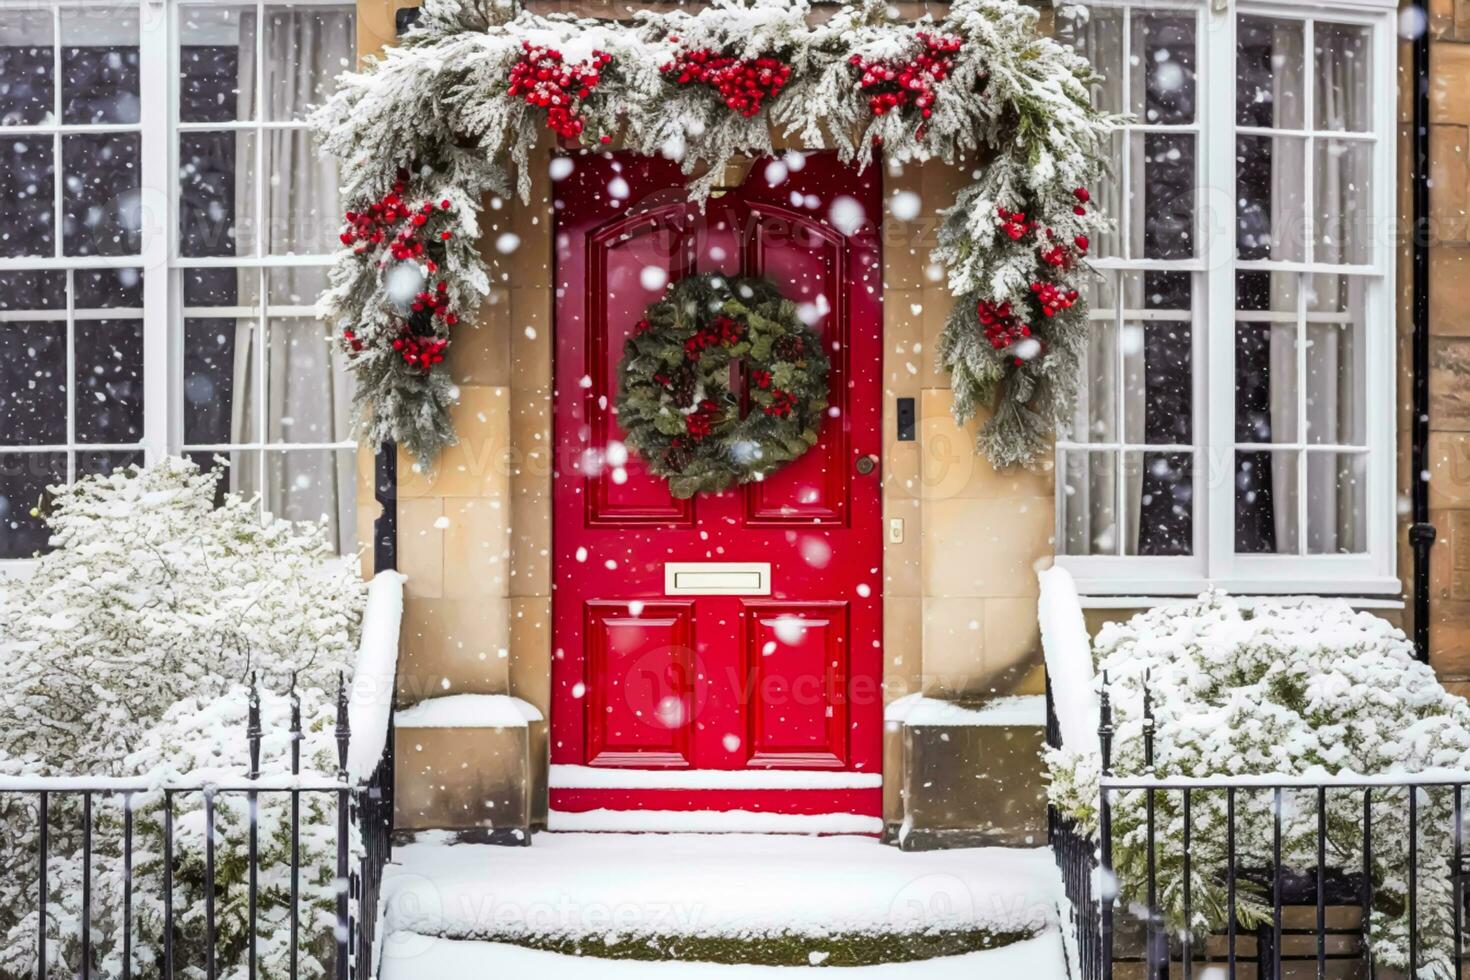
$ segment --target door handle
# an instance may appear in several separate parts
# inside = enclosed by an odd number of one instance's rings
[[[860,475],[865,476],[869,475],[876,471],[878,463],[877,457],[870,454],[866,454],[861,456],[856,460],[855,465],[856,472]]]

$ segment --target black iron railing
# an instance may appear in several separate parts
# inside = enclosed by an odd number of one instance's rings
[[[259,694],[252,679],[245,737],[249,748],[249,769],[232,779],[158,781],[101,777],[0,777],[0,808],[35,813],[34,900],[35,957],[30,974],[40,980],[56,977],[156,977],[236,975],[254,978],[267,972],[260,958],[260,942],[287,943],[284,972],[293,980],[306,975],[364,980],[375,975],[376,918],[383,870],[390,857],[393,815],[392,721],[381,757],[369,778],[353,780],[346,771],[351,732],[346,685],[339,677],[335,729],[338,771],[332,776],[301,774],[302,721],[299,696],[291,689],[290,774],[261,774],[262,729]],[[303,862],[303,807],[318,804],[317,813],[335,808],[335,910],[327,929],[304,895],[303,872],[320,871]],[[289,846],[263,849],[257,818],[262,799],[289,795]],[[94,902],[94,879],[104,862],[121,868],[120,891],[100,922]],[[247,802],[243,850],[230,846],[217,822],[224,804],[231,799]],[[176,847],[180,814],[202,817],[202,854],[181,855]],[[66,932],[67,951],[47,946],[61,930],[59,908],[80,910]],[[194,896],[202,894],[203,909],[180,907],[180,877],[190,873]],[[225,919],[244,924],[245,941],[226,948],[220,930]],[[218,878],[225,861],[236,868],[244,857],[244,896],[236,883]],[[53,850],[53,823],[78,847],[64,857]],[[98,813],[106,808],[109,818],[106,851],[97,848]],[[262,899],[282,903],[286,911],[262,922]],[[108,935],[108,956],[94,948],[94,933]],[[52,877],[52,868],[78,865],[81,873]],[[272,876],[271,895],[263,895],[262,872]],[[140,842],[144,825],[157,835]],[[61,894],[74,884],[80,894]]]
[[[1223,968],[1225,977],[1342,976],[1418,976],[1426,964],[1426,936],[1438,929],[1443,974],[1463,976],[1467,910],[1463,832],[1469,772],[1447,771],[1392,777],[1159,777],[1154,771],[1154,717],[1146,676],[1143,693],[1143,773],[1124,777],[1114,772],[1114,727],[1106,674],[1100,701],[1102,763],[1095,838],[1081,833],[1075,823],[1051,811],[1051,841],[1069,900],[1082,980],[1111,980],[1117,967],[1152,980],[1204,976],[1206,967]],[[1223,922],[1215,929],[1192,932],[1178,923],[1192,923],[1200,883],[1207,874],[1224,883]],[[1197,807],[1223,808],[1224,839],[1209,842],[1224,849],[1222,859],[1205,868],[1198,863]],[[1387,910],[1405,926],[1397,955],[1404,960],[1392,970],[1374,960],[1375,919]],[[1298,868],[1283,853],[1284,821],[1315,818],[1315,856]],[[1386,870],[1375,865],[1375,845],[1382,851],[1384,813],[1401,822],[1403,859]],[[1431,849],[1448,858],[1449,891],[1425,889],[1422,854]],[[1247,887],[1269,905],[1269,914],[1249,928],[1242,924],[1241,899]],[[1142,841],[1145,854],[1122,872],[1115,861],[1115,848]],[[1246,807],[1266,814],[1264,833],[1256,840],[1244,840]],[[1133,807],[1127,831],[1115,828],[1121,802]],[[1168,924],[1161,892],[1170,889],[1175,922]],[[1439,903],[1437,925],[1426,927],[1427,902]],[[1385,898],[1385,879],[1392,878],[1396,889]]]

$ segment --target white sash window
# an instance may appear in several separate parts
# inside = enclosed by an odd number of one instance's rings
[[[333,163],[316,154],[301,117],[330,91],[333,77],[355,63],[355,5],[350,3],[80,2],[0,3],[0,421],[0,560],[26,559],[45,546],[45,486],[172,453],[186,453],[209,467],[217,455],[230,460],[228,488],[260,496],[264,510],[286,518],[325,521],[343,552],[355,548],[353,445],[346,426],[350,389],[333,345],[313,313],[342,215]]]
[[[1063,7],[1057,33],[1090,57],[1104,79],[1094,90],[1098,105],[1131,115],[1113,138],[1113,178],[1093,196],[1118,225],[1096,248],[1102,277],[1091,292],[1092,340],[1084,365],[1084,390],[1072,431],[1057,442],[1057,553],[1087,592],[1101,595],[1182,593],[1213,584],[1251,592],[1398,593],[1394,569],[1394,119],[1396,67],[1393,9],[1385,5],[1221,4]]]

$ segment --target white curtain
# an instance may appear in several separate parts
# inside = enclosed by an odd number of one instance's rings
[[[1063,478],[1065,486],[1063,554],[1117,554],[1120,533],[1115,453],[1069,453]],[[1093,289],[1088,303],[1092,314],[1089,345],[1083,357],[1084,382],[1077,401],[1073,438],[1080,442],[1118,441],[1116,398],[1120,389],[1114,312],[1116,300],[1112,286],[1102,285]],[[1121,111],[1123,107],[1123,19],[1120,11],[1095,6],[1068,20],[1074,47],[1088,58],[1103,78],[1094,100],[1102,107]],[[1119,153],[1125,152],[1120,135],[1114,145],[1112,179],[1102,181],[1094,191],[1094,202],[1102,213],[1119,216],[1127,214]],[[1100,256],[1121,256],[1123,221],[1116,229],[1098,234],[1093,252]],[[1133,161],[1135,183],[1140,173],[1138,161]]]
[[[268,304],[267,336],[261,339],[258,318],[242,318],[237,322],[232,440],[321,445],[349,439],[351,390],[348,373],[325,325],[298,308],[311,308],[326,284],[326,269],[317,267],[270,268],[266,295],[262,297],[256,270],[240,271],[240,305]],[[253,137],[237,143],[236,224],[263,238],[267,254],[331,252],[341,212],[335,163],[315,150],[308,130],[273,128],[263,131],[265,172],[257,175]],[[274,122],[301,118],[308,106],[321,101],[331,80],[354,58],[355,20],[350,9],[266,8],[266,29],[261,32],[253,12],[242,13],[240,27],[239,118],[261,118],[255,107],[257,45],[263,45],[263,118]],[[236,468],[236,487],[245,492],[260,491],[267,511],[290,520],[327,521],[329,533],[344,553],[353,550],[355,535],[355,463],[351,452],[323,450],[267,451],[261,468],[253,457]],[[255,215],[257,179],[265,181],[264,215]],[[263,380],[256,377],[262,339],[265,343]],[[258,399],[264,399],[265,432],[259,432]]]

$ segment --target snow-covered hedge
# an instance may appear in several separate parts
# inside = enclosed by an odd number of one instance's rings
[[[87,479],[56,491],[53,550],[40,558],[32,577],[10,584],[0,627],[0,660],[7,682],[0,690],[0,776],[145,776],[152,784],[183,778],[199,784],[248,771],[247,681],[255,673],[262,685],[263,773],[289,773],[289,700],[284,694],[294,673],[303,709],[303,772],[331,778],[337,773],[333,737],[337,672],[352,669],[365,588],[350,566],[335,557],[321,527],[262,520],[255,503],[229,495],[216,507],[216,476],[171,457],[146,469]],[[34,800],[0,793],[0,976],[35,972],[34,866],[38,840]],[[302,978],[323,975],[322,952],[330,950],[336,847],[334,801],[319,794],[302,794]],[[80,954],[81,802],[77,796],[57,794],[51,801],[49,953],[76,973]],[[244,973],[247,803],[240,795],[217,797],[217,903],[220,977]],[[260,966],[262,976],[285,976],[290,796],[260,795]],[[162,793],[134,795],[134,976],[157,975],[162,924]],[[94,799],[93,973],[121,974],[122,814],[120,799],[99,795]],[[174,796],[176,949],[182,963],[203,964],[204,805],[201,793]]]
[[[1470,705],[1444,690],[1401,632],[1377,616],[1352,610],[1345,601],[1253,601],[1247,606],[1219,592],[1183,606],[1159,607],[1103,629],[1094,641],[1098,668],[1109,674],[1116,729],[1112,767],[1119,774],[1143,773],[1143,685],[1146,672],[1156,720],[1156,772],[1161,776],[1391,776],[1470,766]],[[1158,792],[1160,902],[1171,927],[1200,935],[1225,923],[1226,801],[1224,792],[1192,793],[1192,922],[1183,922],[1182,794]],[[1384,966],[1407,965],[1408,808],[1406,790],[1375,789],[1373,799],[1373,944],[1377,963]],[[1418,922],[1422,953],[1421,977],[1450,977],[1453,814],[1450,790],[1420,791]],[[1052,802],[1087,831],[1096,832],[1100,763],[1095,751],[1065,746],[1048,754]],[[1113,797],[1113,854],[1118,886],[1125,901],[1141,908],[1145,883],[1144,794],[1138,790]],[[1352,873],[1362,867],[1362,791],[1327,791],[1328,865]],[[1235,822],[1239,868],[1266,868],[1271,864],[1272,792],[1241,790],[1237,795]],[[1287,791],[1283,817],[1283,864],[1300,872],[1316,868],[1317,793]],[[1270,920],[1269,897],[1241,881],[1237,909],[1246,923]]]

